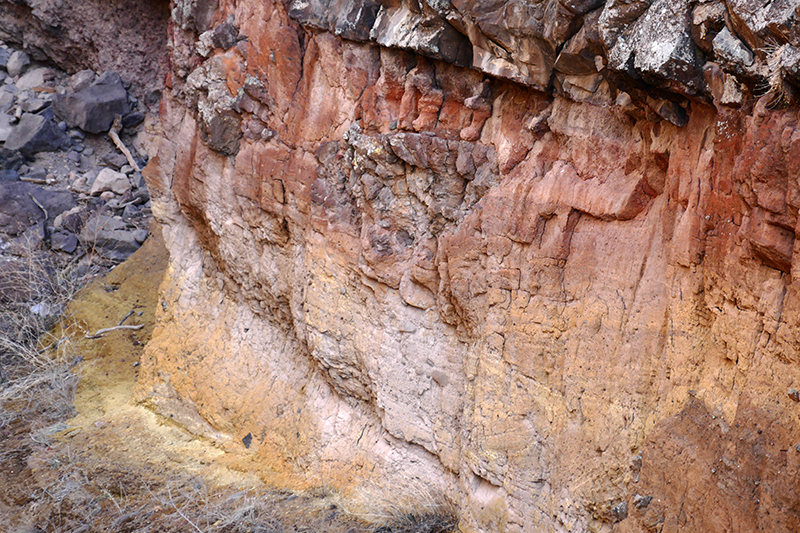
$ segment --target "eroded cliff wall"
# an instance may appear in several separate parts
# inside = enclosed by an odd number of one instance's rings
[[[170,68],[145,174],[171,254],[157,330],[144,358],[138,396],[167,416],[252,457],[252,469],[286,483],[327,483],[344,489],[378,478],[388,486],[414,477],[458,501],[463,531],[796,531],[800,525],[800,395],[800,286],[793,278],[800,189],[800,132],[794,95],[800,57],[796,2],[565,1],[432,2],[195,0],[172,2]]]

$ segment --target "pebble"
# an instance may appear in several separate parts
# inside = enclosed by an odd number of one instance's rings
[[[63,130],[61,131],[66,131],[67,129],[67,125],[65,121],[60,121],[58,124],[59,129]]]
[[[80,154],[75,150],[68,152],[66,157],[72,161],[75,162],[80,162]]]
[[[94,154],[94,149],[91,147],[86,147],[83,151],[83,155],[88,156],[90,156]]]
[[[104,200],[108,201],[114,199],[116,195],[112,192],[110,191],[106,191],[101,193],[100,193],[99,197]]]

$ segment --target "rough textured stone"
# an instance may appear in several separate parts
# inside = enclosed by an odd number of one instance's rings
[[[68,126],[77,127],[89,133],[103,133],[109,130],[114,120],[116,115],[126,115],[129,111],[127,93],[118,74],[111,72],[107,72],[86,88],[75,93],[63,95],[57,95],[54,104],[54,108],[58,116],[67,122]]]
[[[15,77],[21,75],[27,69],[31,62],[29,56],[24,51],[18,50],[11,54],[6,65],[6,69],[9,74],[10,75]]]
[[[55,191],[38,187],[33,184],[19,181],[0,181],[0,231],[12,235],[18,235],[24,231],[33,224],[44,219],[44,214],[32,199],[32,195],[48,212],[48,217],[54,217],[76,206],[76,202],[71,193],[64,191]]]
[[[52,87],[55,77],[55,73],[52,69],[44,67],[40,67],[27,71],[16,83],[17,88],[22,91],[32,89],[48,87]]]
[[[7,48],[0,47],[0,69],[6,70],[11,53]]]
[[[17,150],[26,155],[30,155],[45,151],[56,151],[68,140],[53,120],[43,115],[37,114],[25,113],[8,137],[5,142],[5,148],[9,150]]]
[[[181,421],[236,451],[250,432],[250,468],[303,474],[297,484],[321,482],[344,488],[379,479],[389,485],[412,476],[458,501],[463,531],[728,531],[733,523],[747,530],[795,531],[799,512],[791,497],[800,487],[789,452],[800,439],[795,403],[784,391],[798,386],[799,305],[795,266],[800,144],[798,108],[772,109],[741,91],[741,109],[728,106],[731,91],[769,65],[753,50],[753,65],[723,65],[712,45],[723,29],[716,13],[694,19],[698,3],[653,1],[387,4],[369,25],[359,3],[278,3],[243,1],[226,11],[246,40],[198,60],[196,38],[172,37],[172,91],[164,97],[144,176],[171,252],[171,267],[163,285],[160,326],[144,357],[137,397],[165,416],[184,403],[194,415]],[[444,41],[471,46],[471,69],[441,51]],[[447,23],[454,39],[441,40]]]
[[[77,248],[79,242],[78,238],[75,234],[67,232],[56,232],[51,237],[51,243],[50,245],[53,250],[66,252],[67,253],[74,253]]]
[[[104,214],[97,214],[88,219],[80,232],[80,240],[83,246],[88,250],[112,261],[124,261],[140,247],[141,243],[136,240],[134,234],[123,221]]]
[[[120,195],[131,189],[131,185],[127,176],[121,172],[117,172],[108,168],[103,168],[98,174],[91,185],[90,194],[96,196],[106,191],[110,191],[116,194]]]
[[[11,121],[12,117],[4,113],[0,113],[0,142],[5,142],[12,133],[14,128]]]

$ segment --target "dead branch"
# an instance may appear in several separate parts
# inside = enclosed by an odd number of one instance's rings
[[[138,330],[144,327],[144,323],[139,325],[120,325],[112,327],[101,329],[97,331],[94,335],[85,334],[85,338],[90,339],[95,339],[103,337],[106,333],[117,330]]]

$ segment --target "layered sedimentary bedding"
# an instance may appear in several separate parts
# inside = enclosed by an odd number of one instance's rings
[[[156,331],[144,357],[138,397],[191,430],[252,455],[252,469],[287,483],[325,483],[345,489],[379,478],[389,487],[415,478],[458,502],[463,531],[796,531],[800,526],[800,350],[800,285],[793,279],[800,190],[800,134],[797,103],[800,33],[797,3],[760,1],[560,1],[433,2],[194,0],[172,2],[166,86],[144,174],[172,256]]]

